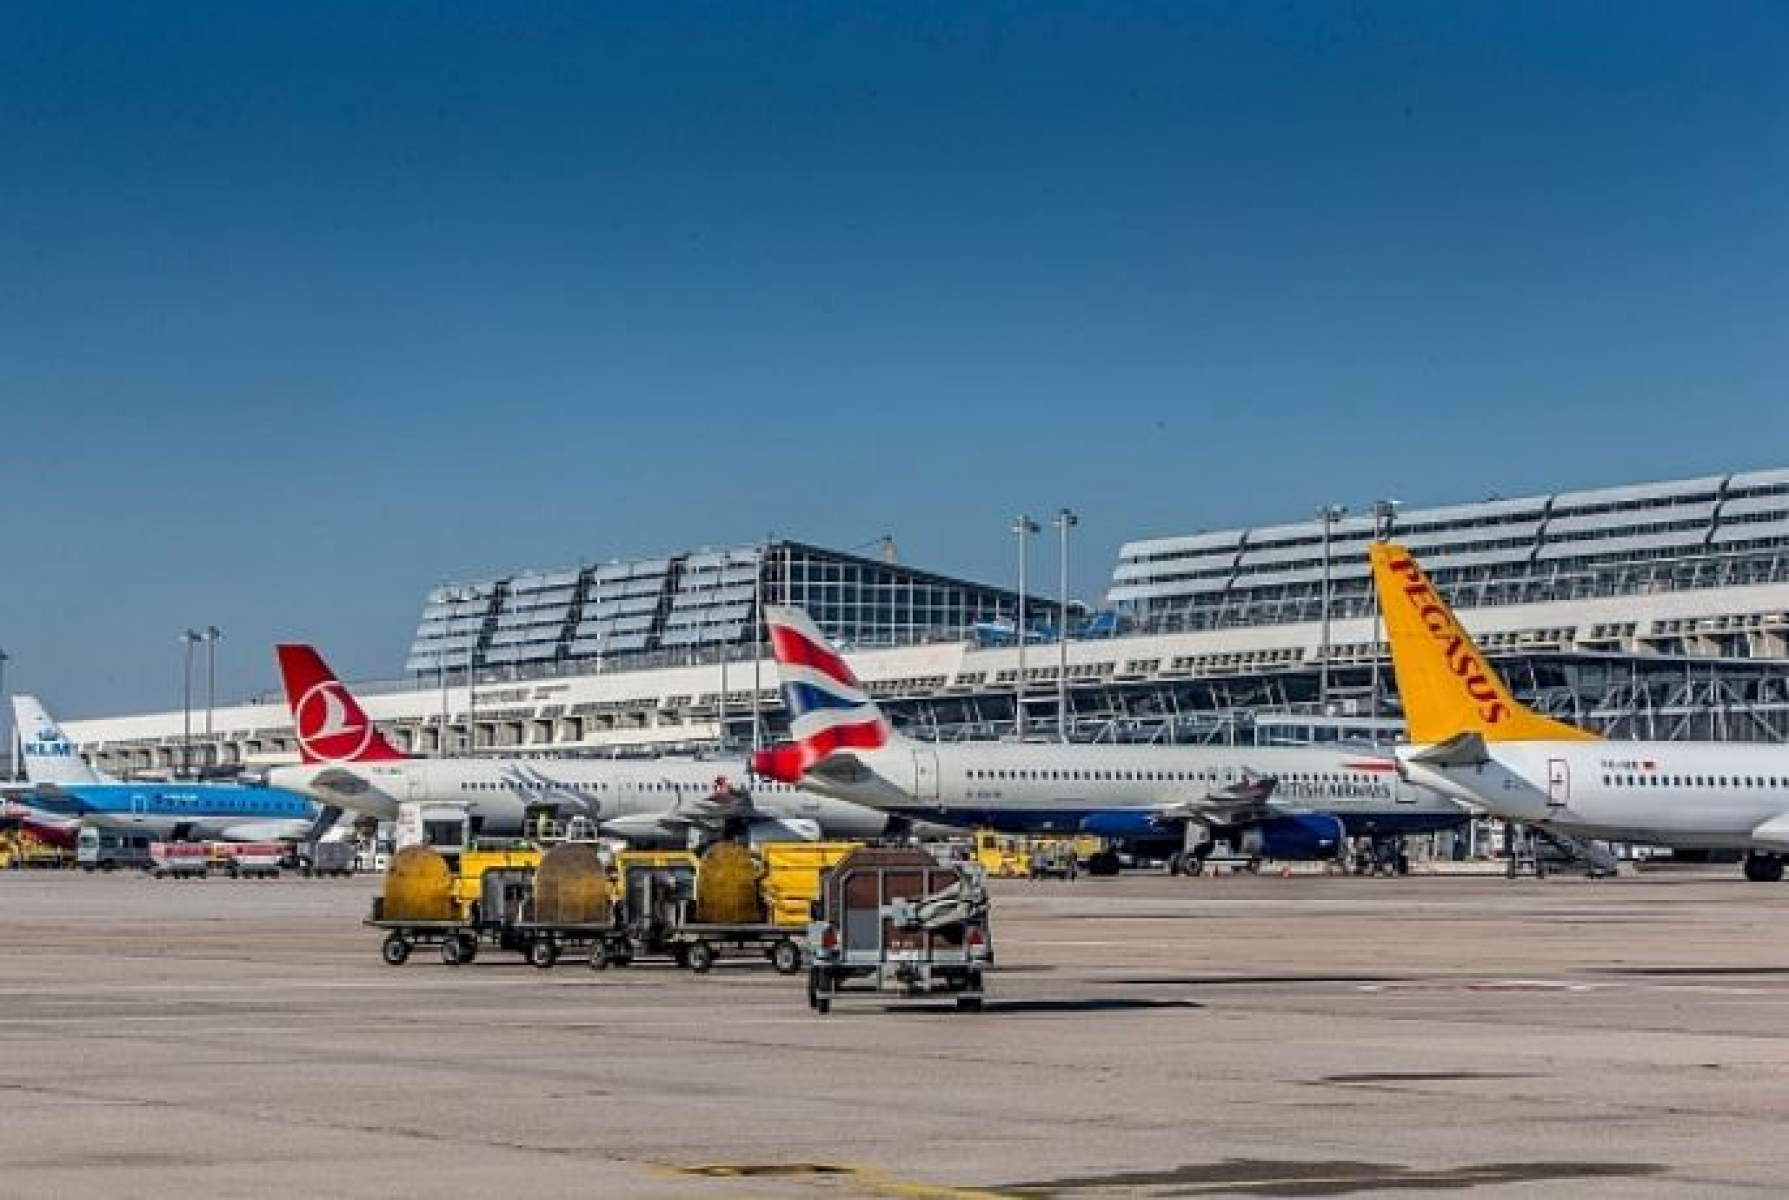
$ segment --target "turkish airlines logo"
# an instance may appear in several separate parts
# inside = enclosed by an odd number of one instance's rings
[[[339,681],[327,680],[314,685],[300,700],[293,711],[298,740],[315,759],[330,762],[344,762],[356,760],[371,743],[375,731],[372,723],[363,719],[357,722],[350,717],[352,701]]]
[[[1495,679],[1475,653],[1469,639],[1453,618],[1415,562],[1409,558],[1401,558],[1387,565],[1405,579],[1404,594],[1416,611],[1424,627],[1442,649],[1443,657],[1449,668],[1462,682],[1467,693],[1477,704],[1478,715],[1487,725],[1497,725],[1510,714],[1509,708],[1500,697]]]

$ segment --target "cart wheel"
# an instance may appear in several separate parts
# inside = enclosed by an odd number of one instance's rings
[[[972,996],[957,996],[956,1001],[956,1007],[959,1012],[980,1012],[983,1008],[983,997],[976,995]]]
[[[605,946],[599,942],[591,948],[588,964],[592,971],[605,971],[610,965],[610,960],[608,952]]]
[[[383,943],[381,950],[382,959],[387,965],[396,967],[404,964],[410,956],[411,946],[409,942],[401,933],[394,931],[387,936]]]
[[[440,943],[440,957],[443,963],[450,966],[459,966],[465,961],[463,953],[463,943],[457,935],[451,935]]]
[[[800,946],[791,939],[783,939],[772,946],[770,956],[773,967],[779,974],[793,975],[801,971],[803,955]]]
[[[821,996],[820,991],[822,979],[822,972],[818,967],[810,969],[808,976],[807,991],[808,1002],[811,1009],[823,1015],[830,1011],[830,998]]]
[[[526,958],[530,965],[542,969],[548,969],[555,965],[559,953],[558,946],[549,938],[542,937],[529,942],[526,951]]]
[[[698,974],[707,973],[714,967],[718,956],[713,946],[706,941],[698,941],[689,945],[687,953],[687,962],[689,969]]]

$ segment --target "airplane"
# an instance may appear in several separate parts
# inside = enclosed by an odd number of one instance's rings
[[[1745,878],[1759,882],[1779,881],[1789,849],[1789,747],[1774,744],[1692,741],[1608,741],[1589,731],[1537,713],[1518,702],[1407,549],[1394,543],[1377,543],[1369,551],[1410,740],[1396,751],[1406,777],[1483,808],[1499,818],[1581,838],[1673,847],[1745,849]]]
[[[687,844],[693,834],[710,833],[759,841],[875,838],[904,831],[901,823],[880,812],[765,779],[743,787],[750,765],[741,759],[413,758],[389,743],[354,696],[310,645],[282,644],[277,653],[303,764],[270,767],[269,782],[307,795],[324,805],[395,821],[402,802],[454,802],[466,804],[474,832],[495,836],[524,834],[540,812],[561,819],[588,817],[602,833],[637,844]]]
[[[1091,833],[1115,841],[1146,857],[1168,857],[1171,871],[1195,871],[1220,838],[1257,857],[1284,859],[1340,858],[1351,835],[1383,840],[1459,827],[1469,816],[1459,804],[1401,780],[1390,756],[1339,748],[920,742],[899,735],[813,621],[798,608],[766,606],[765,612],[794,740],[759,753],[752,764],[756,773],[916,819],[1016,833]],[[1108,851],[1088,865],[1105,874],[1118,869],[1117,851]]]
[[[27,780],[31,790],[25,806],[60,819],[63,826],[85,822],[102,828],[134,831],[169,840],[276,841],[303,838],[317,821],[314,807],[301,796],[276,789],[216,783],[118,781],[92,769],[35,696],[14,695],[13,702]]]

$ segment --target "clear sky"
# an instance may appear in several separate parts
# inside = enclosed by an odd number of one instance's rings
[[[9,689],[35,690],[69,716],[179,705],[181,628],[221,625],[220,695],[272,688],[275,639],[312,638],[353,675],[397,674],[425,591],[437,580],[787,535],[843,548],[892,532],[910,563],[1004,582],[1013,575],[1012,514],[1078,508],[1076,588],[1097,594],[1124,539],[1299,518],[1323,502],[1427,504],[1789,464],[1789,9],[1780,3],[1652,3],[808,4],[119,3],[0,4],[0,373],[8,543],[0,619]],[[1037,583],[1054,578],[1054,545],[1036,546]]]

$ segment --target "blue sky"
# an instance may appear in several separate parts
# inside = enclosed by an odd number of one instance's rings
[[[1427,504],[1789,463],[1789,7],[1737,1],[1716,5],[1337,3],[938,5],[5,4],[0,17],[0,378],[11,539],[0,621],[10,687],[37,691],[72,716],[178,705],[180,628],[221,625],[220,694],[271,688],[273,640],[313,638],[350,674],[396,673],[424,591],[439,579],[785,535],[846,547],[892,532],[912,563],[1002,581],[1012,575],[1011,514],[1078,508],[1076,588],[1096,594],[1126,538],[1297,518],[1325,501]],[[1053,550],[1038,547],[1038,582],[1054,577]]]

